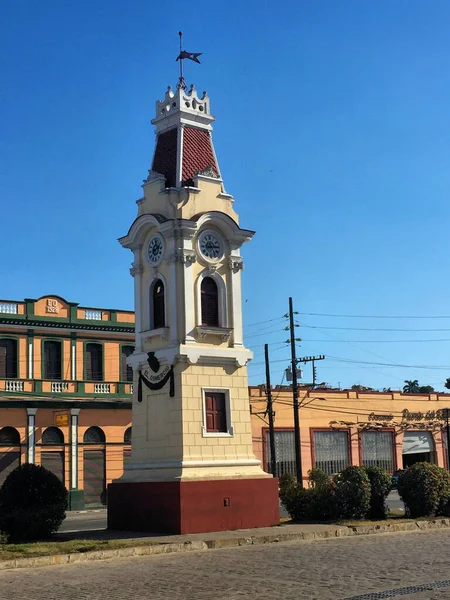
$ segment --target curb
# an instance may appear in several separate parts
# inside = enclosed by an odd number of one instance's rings
[[[271,535],[255,535],[247,537],[238,537],[222,538],[170,543],[162,542],[152,542],[148,544],[125,548],[51,555],[28,558],[22,558],[0,561],[0,571],[22,568],[34,568],[48,566],[80,563],[95,560],[104,560],[111,559],[185,552],[200,551],[284,542],[293,541],[307,541],[345,537],[351,537],[384,533],[390,533],[444,529],[450,527],[450,518],[441,518],[437,519],[394,524],[367,526],[336,526],[324,530],[278,533]]]

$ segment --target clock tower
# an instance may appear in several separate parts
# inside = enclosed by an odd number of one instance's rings
[[[137,201],[138,215],[120,244],[134,253],[131,273],[134,279],[136,326],[136,350],[129,360],[134,372],[131,462],[125,467],[124,475],[108,487],[108,524],[109,528],[174,533],[188,533],[268,526],[279,523],[278,481],[264,471],[253,453],[246,365],[253,355],[243,343],[241,283],[243,265],[240,248],[255,232],[240,227],[232,196],[226,193],[211,137],[213,117],[210,111],[210,99],[206,93],[198,94],[193,85],[188,91],[181,83],[175,91],[169,87],[163,100],[156,103],[156,144],[151,168],[143,186],[143,196]]]

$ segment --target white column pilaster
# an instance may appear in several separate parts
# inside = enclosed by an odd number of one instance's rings
[[[166,312],[166,320],[168,316],[168,322],[170,329],[170,341],[171,345],[176,345],[178,342],[178,313],[177,298],[178,294],[177,285],[177,258],[176,236],[174,231],[173,235],[168,238],[168,256],[170,257],[169,268],[169,276],[165,292],[166,296],[166,305],[168,309],[168,315]]]
[[[70,424],[70,481],[71,489],[78,489],[78,420],[80,409],[71,409],[70,414],[71,423]]]
[[[34,378],[34,338],[29,336],[28,341],[28,376],[29,380]]]
[[[27,408],[27,463],[35,463],[35,417],[38,409],[34,408]]]
[[[135,319],[135,327],[136,349],[137,353],[142,350],[141,336],[142,328],[142,278],[143,268],[140,257],[141,251],[141,247],[140,247],[133,250],[135,259],[129,273],[134,277],[134,297]]]
[[[243,262],[241,256],[231,256],[229,260],[231,296],[232,300],[231,305],[231,321],[233,329],[233,334],[234,346],[243,346],[243,330],[242,307],[241,271],[243,268]]]
[[[194,330],[196,325],[195,320],[195,298],[194,289],[193,270],[192,265],[196,260],[195,252],[192,248],[192,240],[183,240],[183,249],[180,257],[183,264],[184,302],[185,318],[185,329],[184,333],[185,343],[194,343],[195,341]]]
[[[77,377],[76,376],[76,339],[71,338],[71,377],[73,381],[75,381]]]

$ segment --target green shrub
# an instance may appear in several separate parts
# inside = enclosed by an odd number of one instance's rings
[[[337,520],[340,515],[339,497],[337,491],[337,487],[335,481],[329,480],[327,484],[322,487],[313,488],[311,492],[310,519],[316,521],[330,521]]]
[[[318,468],[314,468],[310,470],[309,469],[308,474],[312,488],[317,489],[321,489],[325,488],[329,484],[330,478],[322,469]]]
[[[450,478],[449,474],[445,469],[433,464],[422,462],[413,465],[400,474],[398,481],[398,492],[405,505],[406,515],[415,518],[425,516],[433,516],[446,513],[448,504],[450,497]]]
[[[291,516],[291,511],[293,508],[293,503],[295,499],[297,492],[298,487],[296,479],[290,474],[286,473],[279,476],[279,494],[281,502]]]
[[[370,507],[368,515],[370,519],[387,519],[388,511],[386,504],[386,499],[390,491],[392,480],[391,476],[383,469],[378,467],[365,467],[364,469],[369,479],[371,488]]]
[[[280,492],[280,499],[292,519],[296,521],[329,521],[338,518],[337,506],[336,485],[330,479],[326,485],[304,489],[298,485],[294,477],[287,475],[282,475],[279,480]]]
[[[344,519],[363,519],[367,517],[370,508],[371,488],[368,476],[363,467],[349,466],[339,473],[334,479],[336,486],[336,492],[338,507],[339,518]]]
[[[0,531],[7,535],[8,541],[13,542],[19,542],[32,541],[49,537],[53,533],[57,531],[65,517],[65,512],[67,508],[67,491],[58,477],[43,467],[32,464],[23,464],[10,473],[6,479],[0,491]]]

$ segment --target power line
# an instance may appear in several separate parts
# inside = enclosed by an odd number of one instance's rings
[[[275,318],[269,319],[267,320],[249,324],[245,324],[244,327],[251,327],[267,323],[278,321],[283,319],[283,317],[277,317]]]
[[[360,315],[340,314],[322,313],[302,312],[297,313],[304,316],[320,316],[324,317],[345,318],[363,318],[386,319],[450,319],[450,314],[449,316],[441,315],[435,316],[431,315],[423,316],[392,315]]]
[[[414,368],[434,370],[446,370],[450,371],[450,365],[414,365],[385,363],[370,361],[363,361],[352,359],[345,358],[341,357],[335,357],[331,355],[326,356],[332,361],[342,362],[356,364],[373,365],[382,366],[386,366],[400,368]]]
[[[437,339],[420,339],[398,340],[354,340],[358,343],[410,343],[443,342],[450,342],[450,338],[439,338]],[[353,343],[353,340],[340,340],[336,339],[332,340],[306,339],[302,339],[303,342],[312,342],[329,343],[333,342],[340,343]]]
[[[450,328],[422,328],[418,329],[404,328],[368,328],[346,327],[319,326],[301,324],[301,327],[312,329],[325,330],[334,330],[357,331],[371,331],[394,332],[437,332],[450,331]]]
[[[282,331],[282,330],[278,328],[270,331],[263,331],[259,333],[255,334],[245,335],[245,339],[264,336],[264,335],[268,335]]]

